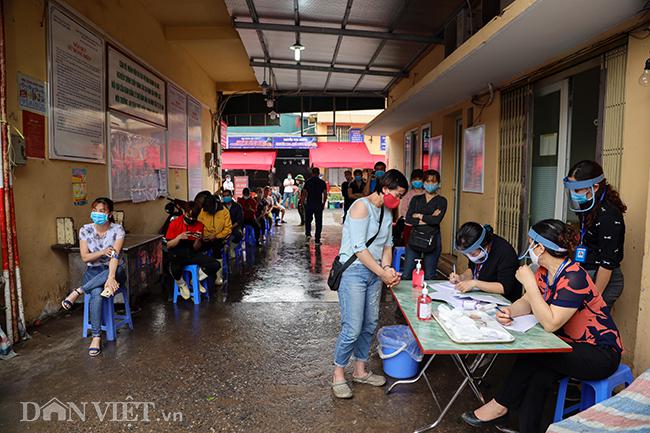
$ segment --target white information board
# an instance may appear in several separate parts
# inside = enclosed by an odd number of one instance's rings
[[[187,169],[188,140],[187,98],[185,93],[181,90],[170,84],[167,85],[168,97],[167,112],[168,120],[168,166],[171,168],[178,168]]]
[[[188,192],[190,199],[203,189],[202,162],[202,144],[201,121],[201,114],[202,108],[199,102],[188,96],[187,101],[187,115],[188,127],[187,132],[188,144],[187,148]]]
[[[484,163],[485,141],[485,125],[479,125],[464,130],[463,157],[463,192],[484,193]]]
[[[151,122],[161,126],[165,126],[165,105],[166,101],[165,82],[155,74],[137,62],[109,45],[108,50],[108,105],[110,109],[117,110],[131,116]]]
[[[159,197],[167,195],[167,185],[165,147],[165,132],[164,128],[137,120],[121,114],[110,113],[110,147],[110,182],[111,198],[115,201],[127,201],[140,202],[154,200]]]
[[[54,4],[50,2],[48,18],[48,62],[50,82],[49,95],[51,117],[50,122],[49,158],[105,163],[105,138],[106,130],[104,69],[105,71],[104,40],[84,26]]]

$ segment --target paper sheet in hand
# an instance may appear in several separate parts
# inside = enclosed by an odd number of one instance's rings
[[[519,316],[514,318],[513,322],[507,326],[503,325],[506,329],[520,332],[525,333],[537,324],[539,322],[533,314],[529,314],[527,315]]]

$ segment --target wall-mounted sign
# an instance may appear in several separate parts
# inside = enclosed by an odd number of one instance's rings
[[[234,179],[235,189],[234,196],[238,198],[243,196],[243,189],[249,187],[249,180],[248,176],[235,176]]]
[[[18,73],[18,86],[19,108],[23,110],[28,110],[37,113],[45,115],[47,114],[47,110],[46,87],[44,82],[30,77],[21,73]]]
[[[186,94],[182,91],[169,83],[167,87],[168,91],[167,110],[168,108],[168,131],[167,135],[168,147],[168,167],[187,169],[187,145],[188,141],[187,102]]]
[[[228,126],[225,120],[221,120],[220,123],[220,139],[221,147],[222,149],[226,149],[228,144],[227,136],[227,130]]]
[[[162,126],[166,126],[165,117],[166,103],[165,82],[152,72],[110,45],[108,51],[108,107],[113,109]]]
[[[27,158],[32,158],[45,159],[45,118],[43,115],[24,110],[22,113],[23,127],[23,134],[25,138],[25,153]]]
[[[203,166],[202,153],[201,113],[201,104],[193,98],[187,97],[187,162],[188,194],[190,198],[194,198],[199,191],[203,190],[203,177],[202,170]]]
[[[380,150],[382,151],[386,151],[387,149],[387,137],[385,136],[380,136]]]
[[[463,191],[467,192],[480,193],[484,193],[484,163],[485,141],[485,125],[479,125],[464,130],[464,148],[463,163],[464,167],[463,172]]]
[[[349,133],[349,141],[352,142],[364,142],[364,136],[362,133],[360,128],[350,128]]]
[[[308,149],[317,147],[317,141],[316,137],[286,136],[227,136],[228,145],[228,149]]]
[[[49,37],[48,52],[50,83],[50,124],[49,158],[54,159],[62,159],[95,162],[105,162],[105,144],[106,118],[105,114],[104,45],[103,39],[67,14],[53,3],[49,2]]]

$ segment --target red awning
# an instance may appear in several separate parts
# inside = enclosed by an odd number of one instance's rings
[[[314,149],[310,149],[310,164],[315,167],[324,168],[343,168],[347,167],[356,168],[373,168],[376,162],[380,161],[385,162],[384,155],[374,155],[370,154],[364,142],[318,142],[318,147]]]
[[[238,169],[243,170],[265,170],[269,171],[273,167],[276,157],[276,151],[239,151],[227,150],[222,152],[222,168],[230,170]]]

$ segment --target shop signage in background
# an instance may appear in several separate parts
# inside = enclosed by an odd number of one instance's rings
[[[161,126],[166,126],[166,120],[165,116],[166,108],[165,82],[155,74],[132,59],[123,54],[109,44],[108,49],[108,107]]]
[[[316,137],[300,137],[292,136],[286,137],[273,137],[273,147],[277,149],[294,149],[317,148],[317,141]]]
[[[72,190],[73,206],[83,206],[87,204],[87,168],[72,168]]]
[[[23,110],[22,112],[23,130],[23,134],[25,138],[25,156],[29,158],[45,159],[45,118],[43,115]]]
[[[18,73],[18,86],[19,108],[44,115],[47,115],[47,104],[45,83],[30,77],[21,73]]]
[[[221,128],[220,139],[221,147],[222,149],[226,149],[228,145],[227,130],[228,126],[225,120],[221,120],[220,123],[220,130]]]
[[[103,39],[64,12],[53,2],[49,2],[49,47],[48,56],[50,75],[49,97],[50,107],[50,126],[51,136],[49,158],[55,159],[80,160],[94,162],[105,162],[105,139],[106,127],[105,104],[105,82],[104,78],[105,62],[104,43]]]
[[[317,147],[317,141],[316,137],[286,136],[235,136],[227,136],[228,145],[228,149],[308,149]]]
[[[234,194],[235,197],[238,198],[243,196],[243,189],[249,187],[249,181],[248,176],[235,176],[233,180],[234,180],[235,189]]]
[[[168,131],[167,135],[168,149],[168,166],[174,168],[187,168],[188,139],[187,102],[186,94],[175,86],[168,84],[167,89]]]
[[[194,198],[199,191],[203,190],[202,162],[202,145],[201,122],[201,104],[193,98],[187,97],[187,134],[188,144],[187,148],[188,190],[188,194],[190,198]]]
[[[349,131],[349,141],[352,142],[364,142],[364,136],[362,133],[360,128],[351,128]]]
[[[382,151],[386,151],[387,149],[387,143],[386,136],[380,136],[380,150]]]

